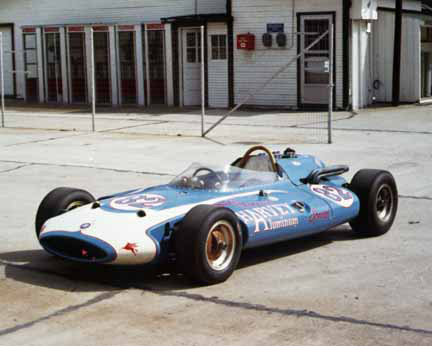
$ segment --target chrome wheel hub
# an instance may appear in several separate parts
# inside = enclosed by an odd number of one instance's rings
[[[376,208],[378,219],[383,222],[388,222],[391,217],[393,211],[394,201],[394,197],[393,192],[391,188],[388,184],[383,184],[379,189],[377,193],[376,202]]]
[[[222,271],[228,268],[234,256],[236,244],[235,232],[231,224],[225,221],[217,221],[212,227],[208,235],[206,242],[206,256],[207,262],[211,268],[216,271]]]

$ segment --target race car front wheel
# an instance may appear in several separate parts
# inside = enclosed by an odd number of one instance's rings
[[[356,173],[351,182],[350,189],[360,198],[360,211],[358,216],[350,222],[352,229],[359,234],[366,236],[378,236],[386,233],[391,227],[394,221],[397,212],[398,204],[398,193],[396,184],[394,178],[391,173],[385,171],[368,169],[364,169]]]
[[[91,194],[84,190],[64,187],[59,187],[48,193],[42,201],[37,211],[35,223],[36,234],[38,238],[44,223],[49,219],[84,205],[94,202],[95,198]]]
[[[214,284],[222,282],[226,280],[231,276],[237,265],[240,257],[242,246],[242,235],[237,217],[230,209],[205,205],[201,205],[193,208],[185,217],[180,228],[175,235],[175,242],[177,261],[182,272],[197,282],[205,284]]]

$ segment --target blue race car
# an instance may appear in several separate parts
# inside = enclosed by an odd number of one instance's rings
[[[36,215],[36,233],[42,247],[51,254],[82,263],[94,263],[128,265],[138,265],[150,263],[161,263],[174,257],[183,273],[200,283],[213,284],[225,281],[235,270],[243,249],[256,247],[322,232],[338,225],[349,222],[354,231],[363,236],[377,236],[386,233],[392,225],[396,215],[398,203],[398,193],[394,177],[387,171],[367,169],[359,171],[349,184],[341,175],[349,170],[345,165],[327,166],[320,160],[312,156],[298,154],[289,148],[282,153],[273,152],[262,146],[254,146],[245,155],[226,167],[214,167],[206,165],[194,164],[166,185],[134,190],[96,199],[84,190],[61,187],[50,192],[42,201]]]

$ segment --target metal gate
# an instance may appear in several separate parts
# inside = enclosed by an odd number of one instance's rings
[[[247,92],[245,98],[206,130],[205,131],[204,124],[205,112],[202,106],[202,137],[206,136],[226,119],[237,111],[249,101],[253,97],[266,88],[292,65],[299,61],[307,68],[302,70],[308,73],[314,77],[318,76],[320,87],[325,87],[325,98],[328,102],[328,109],[326,112],[326,119],[317,119],[313,121],[317,126],[322,127],[324,120],[326,126],[327,136],[327,143],[332,144],[332,133],[333,95],[334,85],[333,76],[334,68],[333,64],[334,60],[334,24],[326,19],[328,27],[324,32],[299,32],[295,34],[300,36],[305,44],[298,54],[271,75],[262,83]],[[323,47],[327,47],[326,52],[321,52]],[[297,126],[294,123],[293,127]]]

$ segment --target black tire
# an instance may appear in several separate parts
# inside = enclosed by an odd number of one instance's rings
[[[398,192],[395,180],[390,172],[380,170],[364,169],[356,173],[351,182],[350,189],[360,198],[360,211],[358,216],[350,222],[352,229],[357,233],[363,236],[379,236],[385,234],[391,227],[396,216],[398,205]]]
[[[195,281],[204,284],[215,284],[223,282],[229,278],[237,266],[241,254],[242,246],[242,234],[237,216],[230,209],[206,205],[199,205],[190,210],[186,215],[179,230],[175,233],[175,244],[177,259],[180,271]],[[224,259],[219,269],[215,262],[209,257],[214,255],[219,259]],[[216,237],[218,233],[233,238],[223,241]],[[208,253],[215,250],[216,254]],[[226,250],[229,255],[222,252]]]
[[[57,216],[80,206],[94,202],[95,198],[91,194],[84,190],[64,187],[59,187],[47,194],[40,204],[36,215],[35,224],[35,228],[38,239],[43,225],[50,218]]]

